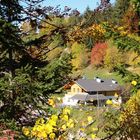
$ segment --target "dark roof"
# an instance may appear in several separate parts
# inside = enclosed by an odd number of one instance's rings
[[[96,100],[98,99],[101,100],[106,100],[108,98],[102,94],[98,94],[92,95],[89,94],[86,99],[87,100],[94,100],[92,99]]]
[[[74,82],[76,83],[83,89],[88,92],[92,92],[96,91],[94,92],[101,91],[115,91],[120,90],[120,87],[118,83],[117,82],[115,83],[112,82],[112,79],[106,79],[108,80],[104,79],[102,79],[99,83],[96,79],[90,80],[92,79],[79,79],[76,81]]]
[[[80,101],[85,101],[85,100],[87,96],[87,94],[75,94],[75,95],[71,97],[71,99],[82,100]]]
[[[79,100],[83,101],[90,100],[98,100],[96,99],[103,100],[107,100],[108,98],[102,94],[97,94],[99,95],[95,94],[93,95],[87,94],[76,94],[70,98],[73,100]]]

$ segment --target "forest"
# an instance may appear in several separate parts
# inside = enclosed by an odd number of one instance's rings
[[[84,13],[80,13],[77,9],[71,9],[71,7],[66,6],[61,9],[59,5],[55,7],[41,5],[43,0],[0,0],[0,140],[59,140],[140,140],[140,0],[116,0],[114,4],[111,4],[110,0],[101,0],[95,9],[86,8]],[[70,107],[58,108],[55,102],[61,102],[61,96],[65,94],[63,86],[73,80],[84,77],[91,79],[95,76],[100,76],[104,78],[114,77],[123,87],[123,91],[121,94],[123,101],[118,110],[111,102],[108,102],[108,108],[101,108],[98,112],[90,111],[91,107],[86,106],[86,112],[83,106],[78,110]]]

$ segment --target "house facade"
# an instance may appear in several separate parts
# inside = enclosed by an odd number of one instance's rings
[[[93,79],[78,79],[78,80],[73,82],[69,88],[69,90],[63,99],[63,103],[66,104],[75,105],[80,101],[86,102],[90,101],[97,102],[97,100],[99,104],[99,101],[102,105],[104,104],[106,100],[111,99],[111,100],[115,100],[114,94],[120,95],[121,91],[121,88],[117,81],[116,81],[112,79],[102,79],[98,77],[97,77]]]

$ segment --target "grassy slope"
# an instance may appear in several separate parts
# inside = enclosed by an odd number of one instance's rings
[[[83,106],[83,110],[82,108],[80,109],[72,109],[72,119],[77,120],[77,124],[76,125],[73,129],[73,131],[78,132],[76,131],[82,128],[83,128],[82,124],[88,124],[87,118],[90,116],[93,118],[93,123],[90,125],[84,128],[86,129],[84,131],[87,135],[87,137],[91,137],[89,136],[94,133],[95,134],[97,134],[97,137],[101,137],[100,138],[105,136],[105,133],[100,129],[96,131],[92,131],[94,130],[92,129],[99,128],[101,123],[104,124],[100,121],[102,121],[102,118],[101,118],[104,111],[103,110],[103,109],[96,110],[98,109],[93,106]]]

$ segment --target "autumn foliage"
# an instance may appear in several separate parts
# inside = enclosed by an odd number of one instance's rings
[[[107,43],[99,43],[95,44],[96,45],[92,48],[91,55],[91,64],[95,65],[96,66],[102,66],[104,63],[104,58],[106,54],[106,51],[108,47]]]
[[[85,42],[85,41],[87,38],[88,37],[92,38],[94,41],[94,42],[103,41],[105,39],[105,35],[106,31],[102,26],[103,25],[94,24],[88,27],[89,28],[84,28],[84,29],[80,27],[74,27],[74,31],[70,32],[69,34],[72,41],[75,42],[75,41],[79,43],[81,42]]]
[[[89,61],[89,56],[88,49],[86,49],[86,46],[82,44],[80,44],[76,42],[71,46],[72,55],[73,53],[73,58],[71,62],[72,62],[72,66],[73,66],[75,70],[80,69],[81,69],[87,66]]]

